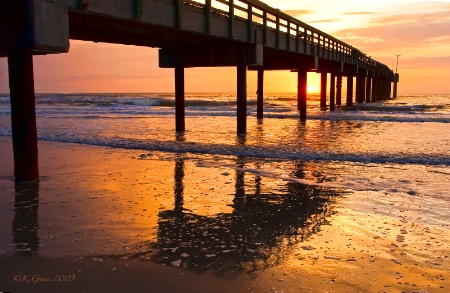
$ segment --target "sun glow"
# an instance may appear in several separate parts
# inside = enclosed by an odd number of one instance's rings
[[[317,87],[313,85],[308,85],[307,88],[307,92],[310,93],[317,93],[318,91]]]

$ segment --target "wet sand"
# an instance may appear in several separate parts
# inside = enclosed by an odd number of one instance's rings
[[[255,171],[260,164],[275,168],[277,164],[230,157],[167,154],[39,141],[41,181],[33,184],[14,184],[11,138],[0,136],[0,151],[2,158],[0,169],[0,291],[23,292],[322,292],[445,292],[450,288],[449,225],[429,224],[421,211],[427,205],[418,197],[402,200],[390,194],[382,196],[375,192],[351,192],[337,188],[300,185]],[[317,166],[305,164],[305,174],[315,174]],[[291,193],[299,196],[285,200]]]

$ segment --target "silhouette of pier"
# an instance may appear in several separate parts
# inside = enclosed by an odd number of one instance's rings
[[[115,0],[3,0],[0,4],[0,57],[8,57],[15,172],[15,180],[34,180],[39,178],[33,66],[33,55],[68,53],[70,39],[152,47],[159,48],[159,67],[175,69],[176,131],[185,131],[184,94],[184,69],[191,67],[206,67],[235,66],[237,71],[237,134],[246,133],[247,99],[247,70],[256,70],[258,74],[257,117],[263,119],[264,70],[290,70],[298,75],[298,101],[299,119],[306,120],[306,99],[307,71],[321,73],[321,86],[320,105],[322,109],[333,110],[342,103],[342,81],[347,78],[346,105],[350,106],[354,103],[367,103],[390,98],[392,82],[396,98],[398,74],[350,45],[257,0]],[[327,86],[329,86],[329,106],[327,106]]]

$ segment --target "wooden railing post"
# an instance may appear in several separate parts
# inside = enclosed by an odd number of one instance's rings
[[[307,52],[307,45],[308,31],[305,27],[304,29],[304,33],[303,38],[304,38],[303,43],[304,41],[303,53],[306,54]]]
[[[249,43],[252,43],[253,41],[253,25],[252,18],[253,14],[252,9],[252,4],[248,3],[247,20],[247,39]]]
[[[280,30],[280,20],[279,16],[276,16],[276,47],[278,50],[279,46]]]
[[[265,46],[267,43],[267,11],[264,10],[263,13],[263,45]]]
[[[211,0],[205,0],[205,34],[209,35],[211,32],[211,11],[212,7]]]
[[[286,42],[286,50],[289,51],[290,51],[290,21],[287,21],[287,27]]]
[[[180,28],[182,27],[182,0],[175,0],[175,27],[179,29]]]
[[[141,19],[142,15],[142,0],[133,0],[133,19],[137,21],[139,21]]]
[[[229,0],[229,19],[228,28],[229,38],[233,39],[234,37],[234,0]]]

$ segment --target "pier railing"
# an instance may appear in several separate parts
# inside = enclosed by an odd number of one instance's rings
[[[228,18],[228,23],[229,37],[234,39],[234,27],[237,21],[247,23],[247,42],[255,42],[255,37],[254,28],[258,28],[262,30],[262,38],[261,43],[265,46],[272,47],[276,49],[285,50],[319,57],[319,58],[342,62],[354,65],[370,71],[382,72],[389,76],[393,75],[392,70],[385,65],[373,59],[354,47],[281,11],[269,6],[261,1],[253,0],[173,0],[180,5],[188,5],[193,7],[197,7],[205,11],[205,23],[206,33],[210,32],[211,15],[217,15]]]
[[[72,11],[91,13],[131,20],[137,23],[149,24],[179,29],[182,31],[198,33],[215,37],[225,38],[239,42],[260,44],[269,49],[285,51],[316,57],[321,59],[339,62],[356,66],[365,70],[381,73],[389,79],[394,80],[393,72],[385,65],[371,58],[356,48],[277,9],[257,0],[124,0],[120,1],[102,0],[60,0]]]

